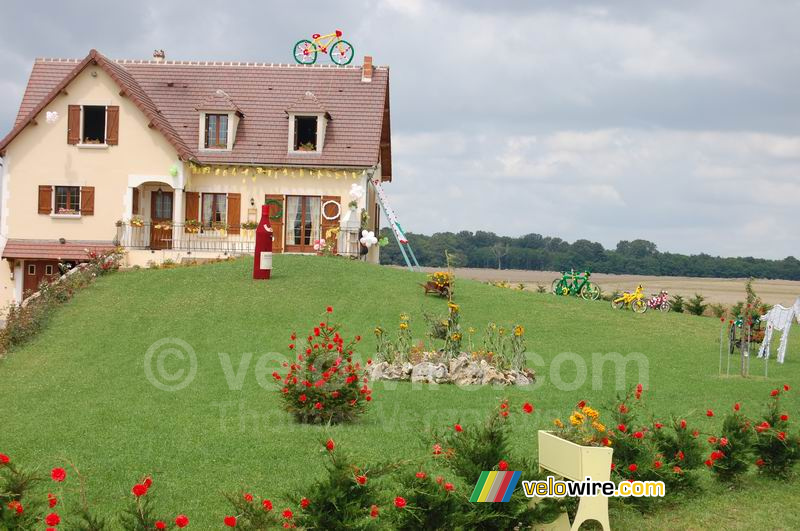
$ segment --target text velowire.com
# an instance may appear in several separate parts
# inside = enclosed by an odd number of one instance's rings
[[[628,481],[622,482],[618,485],[611,481],[592,481],[588,475],[584,481],[566,481],[557,479],[549,475],[546,480],[536,481],[522,481],[523,489],[527,497],[583,497],[587,496],[626,497],[663,497],[665,493],[665,484],[661,481]]]

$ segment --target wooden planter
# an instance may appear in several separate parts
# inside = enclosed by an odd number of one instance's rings
[[[539,466],[540,470],[545,469],[565,478],[576,481],[584,481],[588,476],[593,481],[609,481],[610,477],[613,451],[610,447],[583,446],[561,438],[548,431],[538,430]],[[577,530],[585,520],[596,520],[601,524],[604,530],[610,530],[608,515],[608,498],[603,496],[582,497],[571,529]]]

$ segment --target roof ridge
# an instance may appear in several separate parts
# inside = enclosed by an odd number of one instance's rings
[[[149,59],[108,59],[111,61],[120,65],[158,65],[181,66],[216,66],[290,68],[331,69],[356,70],[360,70],[363,65],[349,65],[315,64],[309,65],[290,63],[259,61],[226,61],[192,60],[169,60],[161,61]],[[38,57],[33,61],[41,63],[80,63],[83,59],[50,57]],[[376,65],[372,68],[383,69],[388,69],[389,65]]]

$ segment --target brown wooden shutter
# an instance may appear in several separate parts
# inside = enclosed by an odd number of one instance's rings
[[[199,192],[185,192],[185,221],[199,221]],[[185,232],[189,232],[188,228],[185,228]]]
[[[108,106],[106,109],[106,144],[111,145],[117,145],[119,138],[119,106]]]
[[[137,188],[133,188],[132,207],[132,213],[138,215],[139,213],[139,204],[140,200],[139,195],[139,189]]]
[[[329,229],[340,226],[342,209],[340,196],[323,196],[322,199],[321,234],[321,238],[328,240],[330,238],[325,234]],[[335,201],[338,205],[330,203],[326,205],[328,201]],[[334,246],[335,251],[339,246]],[[332,219],[326,219],[326,216]]]
[[[81,137],[80,125],[81,119],[81,107],[78,105],[68,105],[68,144],[75,145],[80,143]]]
[[[38,214],[50,214],[52,211],[52,187],[48,185],[49,186],[40,185],[38,191]]]
[[[241,214],[241,195],[237,193],[229,193],[227,196],[227,216],[228,234],[240,234]]]
[[[265,200],[275,200],[280,202],[280,207],[277,205],[270,205],[269,215],[272,216],[282,213],[280,219],[274,219],[270,218],[270,223],[273,230],[273,253],[282,253],[283,251],[284,234],[283,229],[283,223],[285,206],[284,195],[267,194],[265,196]]]
[[[94,215],[94,205],[95,187],[81,187],[80,210],[81,215]]]

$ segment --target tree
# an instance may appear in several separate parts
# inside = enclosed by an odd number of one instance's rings
[[[491,247],[492,251],[497,259],[497,268],[498,270],[502,269],[501,264],[502,258],[508,255],[510,247],[508,243],[502,243],[498,242]]]

